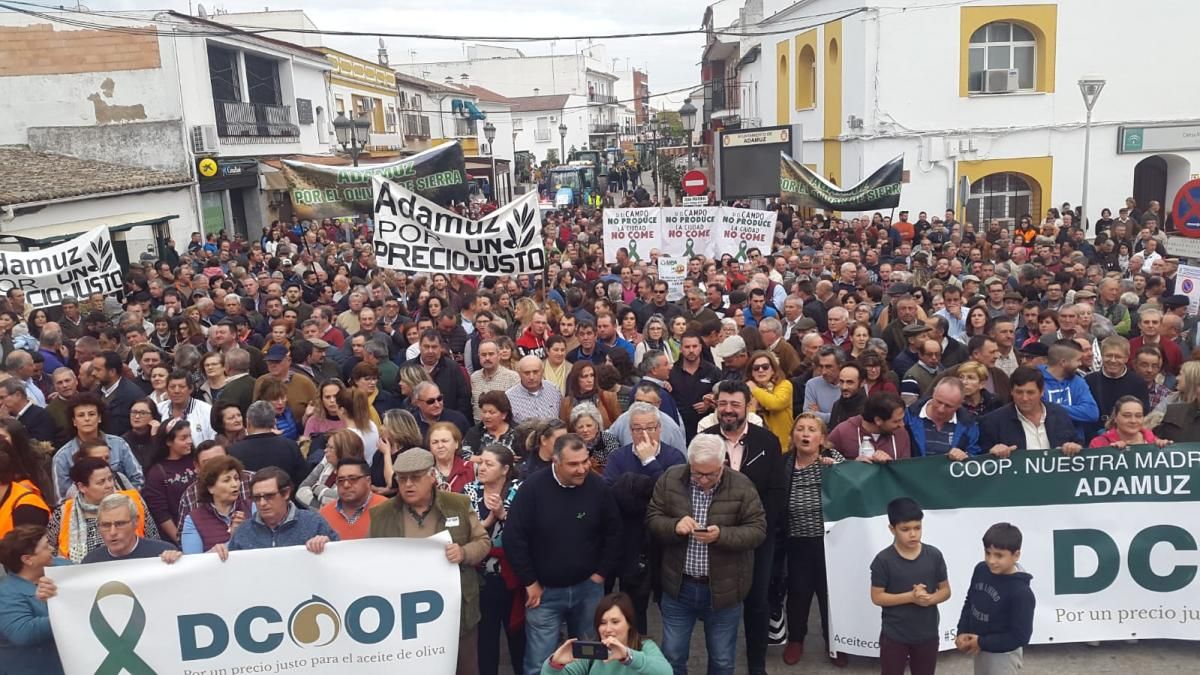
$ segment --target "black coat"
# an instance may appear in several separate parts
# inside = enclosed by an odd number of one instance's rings
[[[443,356],[435,366],[430,374],[432,381],[437,384],[445,400],[445,406],[458,411],[468,420],[473,419],[474,413],[471,402],[471,391],[470,384],[462,367],[449,357]],[[421,366],[420,354],[406,363]]]
[[[765,511],[769,537],[785,523],[787,490],[790,474],[787,470],[778,439],[775,434],[764,428],[753,424],[748,424],[743,443],[745,450],[740,472],[752,481],[756,488]],[[720,425],[707,429],[704,433],[721,435]]]
[[[1009,404],[978,418],[979,434],[979,447],[986,453],[997,444],[1015,446],[1020,450],[1042,448],[1027,448],[1024,432],[1014,404]],[[1047,435],[1053,448],[1061,447],[1064,443],[1077,441],[1075,426],[1066,410],[1057,404],[1047,402],[1043,404],[1046,409],[1045,424]]]
[[[106,433],[116,436],[122,435],[132,429],[129,416],[132,405],[146,396],[135,383],[126,378],[122,377],[111,395],[105,397],[106,403],[105,417],[103,428]]]
[[[53,420],[43,407],[33,404],[28,407],[24,412],[19,415],[18,420],[27,430],[31,438],[37,441],[54,442],[57,434],[57,428]]]

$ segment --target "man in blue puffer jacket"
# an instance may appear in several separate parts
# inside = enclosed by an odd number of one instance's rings
[[[982,453],[978,440],[979,434],[975,416],[962,406],[964,393],[961,379],[954,377],[943,378],[934,388],[930,398],[918,401],[905,410],[905,423],[909,431],[913,456],[945,455],[954,460],[964,459],[969,455],[977,455]]]

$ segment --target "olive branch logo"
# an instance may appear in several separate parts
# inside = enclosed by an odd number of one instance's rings
[[[89,271],[97,273],[101,273],[113,264],[113,253],[111,243],[108,239],[96,239],[89,244],[89,249],[85,254],[90,265]]]
[[[509,239],[505,242],[511,248],[522,249],[528,247],[532,242],[537,233],[537,229],[533,222],[537,213],[526,205],[518,212],[514,212],[513,217],[508,220],[506,227]]]

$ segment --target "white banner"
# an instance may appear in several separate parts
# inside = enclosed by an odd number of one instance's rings
[[[684,293],[683,282],[687,273],[687,258],[660,255],[657,260],[657,268],[658,280],[668,284],[667,300],[673,302],[682,299]]]
[[[617,252],[619,248],[625,248],[632,262],[649,261],[651,249],[658,249],[661,245],[661,208],[630,208],[628,209],[605,209],[603,213],[603,245],[606,262],[613,263],[617,262]]]
[[[663,252],[669,255],[689,258],[695,255],[702,255],[710,258],[715,257],[721,234],[720,207],[702,207],[662,207]]]
[[[722,234],[719,250],[721,254],[731,253],[736,261],[747,262],[749,249],[756,248],[765,255],[771,252],[777,216],[776,212],[736,208],[722,207],[720,215]]]
[[[373,175],[375,227],[374,246],[377,264],[381,267],[412,272],[463,274],[482,276],[539,273],[546,267],[537,192],[529,192],[478,220],[448,210],[390,180]]]
[[[256,673],[335,674],[454,673],[456,665],[461,601],[459,568],[446,560],[444,550],[450,535],[442,533],[427,539],[379,539],[332,543],[318,556],[302,546],[235,552],[223,564],[214,553],[187,555],[171,566],[153,558],[47,569],[58,586],[58,596],[49,602],[50,619],[66,674],[197,675],[227,675]]]
[[[25,291],[25,304],[35,309],[60,305],[64,297],[73,297],[81,301],[98,292],[107,295],[121,290],[123,283],[122,273],[114,253],[108,227],[99,226],[73,239],[41,250],[24,252],[0,251],[0,294],[14,287]]]
[[[1195,316],[1200,310],[1200,267],[1185,265],[1180,265],[1178,269],[1178,292],[1188,297],[1189,301],[1188,314]]]

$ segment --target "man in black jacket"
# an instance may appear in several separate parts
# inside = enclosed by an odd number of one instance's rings
[[[451,358],[445,355],[441,334],[435,329],[427,329],[420,335],[418,356],[407,362],[424,368],[434,383],[438,385],[446,406],[461,413],[468,420],[473,418],[470,384],[462,367]]]
[[[757,490],[766,514],[767,539],[756,548],[752,588],[744,603],[744,624],[746,636],[748,670],[753,675],[766,672],[765,664],[769,615],[768,592],[776,535],[785,522],[788,475],[778,438],[769,430],[747,423],[747,411],[751,395],[746,383],[723,380],[716,387],[716,404],[720,423],[704,433],[719,434],[726,445],[728,466],[751,479]]]
[[[524,671],[527,675],[541,672],[542,665],[558,646],[560,625],[566,621],[569,634],[583,640],[594,640],[593,615],[603,594],[606,579],[621,571],[621,516],[612,493],[602,478],[592,472],[588,449],[579,435],[567,434],[556,439],[551,467],[531,474],[522,485],[505,521],[504,542],[507,561],[527,591],[526,629],[527,641]]]
[[[704,398],[711,395],[713,385],[721,379],[721,371],[712,364],[701,358],[703,343],[699,335],[690,331],[681,338],[680,357],[671,368],[669,379],[671,389],[670,393],[676,404],[689,443],[694,436],[698,421],[713,409],[712,400]]]
[[[1046,381],[1040,370],[1023,365],[1014,371],[1010,381],[1011,403],[979,418],[979,447],[998,457],[1008,457],[1013,450],[1029,450],[1061,448],[1065,454],[1071,455],[1079,452],[1083,447],[1075,442],[1076,429],[1066,409],[1056,404],[1042,401]]]
[[[4,407],[12,417],[18,420],[27,430],[31,438],[37,441],[54,442],[57,430],[53,420],[44,408],[40,407],[30,400],[26,391],[24,383],[14,377],[0,383],[0,393],[3,397]]]
[[[297,485],[306,478],[310,468],[302,454],[297,443],[277,433],[275,429],[275,412],[271,402],[259,400],[251,404],[246,414],[245,423],[247,434],[245,438],[232,444],[228,449],[228,454],[238,459],[247,471],[255,472],[269,466],[277,467],[287,473]]]
[[[122,435],[131,429],[129,414],[132,404],[145,396],[138,386],[123,376],[124,366],[122,358],[114,352],[104,352],[94,358],[94,372],[100,387],[100,392],[106,404],[104,419],[104,432],[116,436]]]

